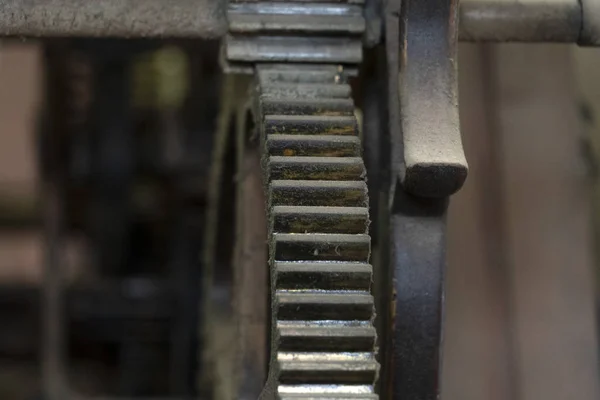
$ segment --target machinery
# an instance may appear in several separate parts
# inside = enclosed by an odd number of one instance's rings
[[[43,398],[51,400],[78,398],[66,381],[65,319],[83,319],[97,330],[120,326],[100,341],[119,342],[119,360],[128,366],[114,395],[181,398],[316,400],[385,399],[426,400],[439,398],[440,344],[442,340],[445,220],[449,197],[461,189],[469,168],[462,149],[458,115],[457,48],[459,41],[561,42],[600,47],[600,0],[301,0],[297,1],[135,0],[7,0],[0,3],[0,32],[6,36],[40,38],[45,48],[46,97],[40,123],[47,275],[43,291]],[[64,238],[72,232],[83,232],[88,239],[90,264],[106,290],[90,289],[78,300],[66,289],[62,270]],[[227,286],[234,299],[230,317],[233,342],[222,345],[215,330],[226,310],[215,305],[215,287]],[[169,364],[165,383],[155,378]]]

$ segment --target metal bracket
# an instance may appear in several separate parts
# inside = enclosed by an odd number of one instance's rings
[[[382,391],[391,390],[391,398],[406,400],[438,400],[439,390],[443,313],[443,289],[445,262],[445,219],[449,196],[462,186],[468,170],[460,139],[456,74],[457,28],[457,0],[390,0],[386,6],[385,20],[388,85],[388,106],[392,169],[390,199],[389,242],[390,266],[394,277],[392,321],[392,360],[388,364],[393,370],[391,388],[382,387]]]
[[[443,197],[451,195],[461,188],[467,175],[468,168],[461,142],[458,109],[457,66],[458,22],[458,0],[405,0],[402,4],[400,23],[400,68],[399,91],[400,100],[403,159],[394,159],[394,171],[397,172],[406,191],[417,196],[430,197]]]

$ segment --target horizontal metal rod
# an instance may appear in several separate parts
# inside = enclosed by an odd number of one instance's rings
[[[227,29],[225,9],[227,1],[218,0],[65,0],[0,0],[0,36],[49,37],[75,36],[80,37],[166,37],[215,38],[223,36]]]
[[[600,29],[600,1],[596,0],[461,0],[460,15],[460,41],[489,42],[543,42],[576,43],[584,45],[600,45],[600,38],[597,34]],[[584,30],[584,23],[588,29]]]
[[[578,42],[582,24],[581,9],[579,0],[461,0],[460,19],[461,39],[466,41],[521,42]]]
[[[82,37],[166,37],[189,38],[221,38],[227,31],[225,7],[227,0],[123,0],[103,0],[99,1],[79,0],[1,0],[0,5],[0,36],[45,37],[77,36]],[[476,42],[555,42],[600,45],[600,0],[461,0],[460,19],[460,40]]]

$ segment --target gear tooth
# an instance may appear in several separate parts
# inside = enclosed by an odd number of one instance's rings
[[[328,233],[345,232],[351,234],[365,234],[368,228],[368,209],[363,207],[301,207],[277,206],[272,209],[273,228],[273,232],[298,233]]]
[[[280,321],[277,327],[280,343],[280,350],[285,351],[321,351],[325,352],[332,351],[344,352],[353,351],[361,351],[366,352],[372,350],[376,339],[376,335],[375,328],[368,323],[353,321]]]
[[[274,234],[275,259],[281,261],[292,261],[296,260],[313,261],[356,261],[367,262],[370,254],[370,236],[362,234],[357,235],[349,234],[279,234]]]
[[[300,382],[319,383],[323,382],[334,383],[364,383],[368,384],[374,382],[377,373],[378,367],[372,353],[312,353],[290,352],[279,352],[277,357],[278,367],[280,375],[280,382],[285,383],[295,383]]]
[[[351,94],[351,87],[346,84],[323,84],[317,83],[306,84],[285,83],[281,84],[272,84],[261,86],[261,90],[260,94],[261,100],[268,99],[292,98],[305,99],[349,99]]]
[[[280,399],[316,399],[320,400],[329,399],[339,400],[354,399],[378,399],[375,393],[372,385],[359,385],[337,384],[322,385],[318,384],[289,385],[284,384],[278,386],[277,392]]]
[[[268,172],[271,179],[284,180],[333,180],[337,181],[352,180],[362,180],[366,174],[364,164],[361,158],[357,157],[300,157],[294,156],[290,157],[276,156],[272,156],[269,160],[269,168]]]
[[[224,37],[224,47],[226,60],[233,64],[244,64],[256,62],[263,63],[288,61],[298,63],[326,63],[337,62],[345,64],[356,64],[361,61],[363,54],[363,45],[359,36],[351,38],[336,36],[326,36],[322,35],[307,37],[296,35],[257,35],[229,34]]]
[[[342,395],[316,395],[302,394],[296,395],[292,394],[286,395],[281,395],[277,398],[280,400],[375,400],[379,398],[376,394]]]
[[[270,156],[302,156],[325,157],[359,157],[361,154],[361,144],[359,138],[351,136],[299,135],[288,135],[279,134],[275,135],[268,135],[266,142],[266,150]]]
[[[373,298],[369,293],[363,292],[357,292],[353,293],[345,292],[331,292],[311,291],[291,292],[278,290],[276,294],[276,312],[279,320],[331,320],[350,321],[357,320],[370,321],[373,315],[374,303]]]
[[[338,68],[334,65],[315,65],[307,64],[299,66],[297,65],[292,66],[285,64],[269,64],[261,65],[257,70],[257,74],[260,84],[263,85],[286,83],[304,84],[311,83],[322,83],[333,84],[337,83],[339,75]]]
[[[300,115],[323,116],[350,116],[354,115],[354,107],[353,102],[349,99],[298,99],[294,98],[284,99],[266,98],[261,104],[264,115]]]
[[[356,118],[352,116],[306,115],[266,115],[264,118],[264,128],[266,134],[295,134],[336,135],[354,136],[358,135],[358,124]]]
[[[227,17],[229,24],[229,32],[224,41],[225,45],[223,53],[227,66],[234,70],[241,67],[244,72],[249,72],[247,67],[255,63],[277,63],[276,69],[286,71],[280,64],[289,62],[298,63],[295,68],[307,76],[314,75],[314,70],[302,64],[330,64],[322,67],[323,73],[334,71],[335,64],[359,64],[363,56],[363,42],[362,38],[367,26],[364,11],[364,0],[326,0],[293,2],[283,1],[233,1],[228,4]]]
[[[278,288],[295,290],[306,289],[333,290],[360,290],[369,291],[372,279],[372,266],[366,263],[355,262],[351,263],[307,262],[275,262],[276,284]]]
[[[351,4],[319,4],[308,2],[295,4],[296,13],[289,14],[289,4],[279,3],[270,3],[230,3],[228,10],[229,31],[233,33],[248,34],[274,33],[291,32],[340,34],[338,33],[355,34],[361,34],[365,29],[365,20],[362,14],[362,7]]]
[[[271,206],[283,205],[292,206],[324,206],[347,207],[368,207],[367,187],[365,182],[361,181],[317,181],[295,180],[273,180],[270,185],[271,193],[270,201]]]

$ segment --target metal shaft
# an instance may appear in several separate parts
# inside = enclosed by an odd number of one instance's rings
[[[572,0],[462,0],[460,10],[460,41],[510,42],[556,42],[593,44],[582,33],[583,21],[589,19],[588,24],[594,23],[598,25],[599,21],[592,21],[592,13],[589,15],[582,13],[582,5],[586,1]]]
[[[0,4],[0,35],[38,37],[49,36],[58,37],[63,36],[164,37],[215,38],[224,36],[227,31],[227,18],[224,10],[226,2],[217,0],[172,0],[167,8],[162,0],[147,0],[143,2],[132,0],[106,0],[93,2],[84,0],[2,0]],[[600,46],[600,3],[596,0],[461,0],[460,19],[460,41],[529,42],[561,42]]]

